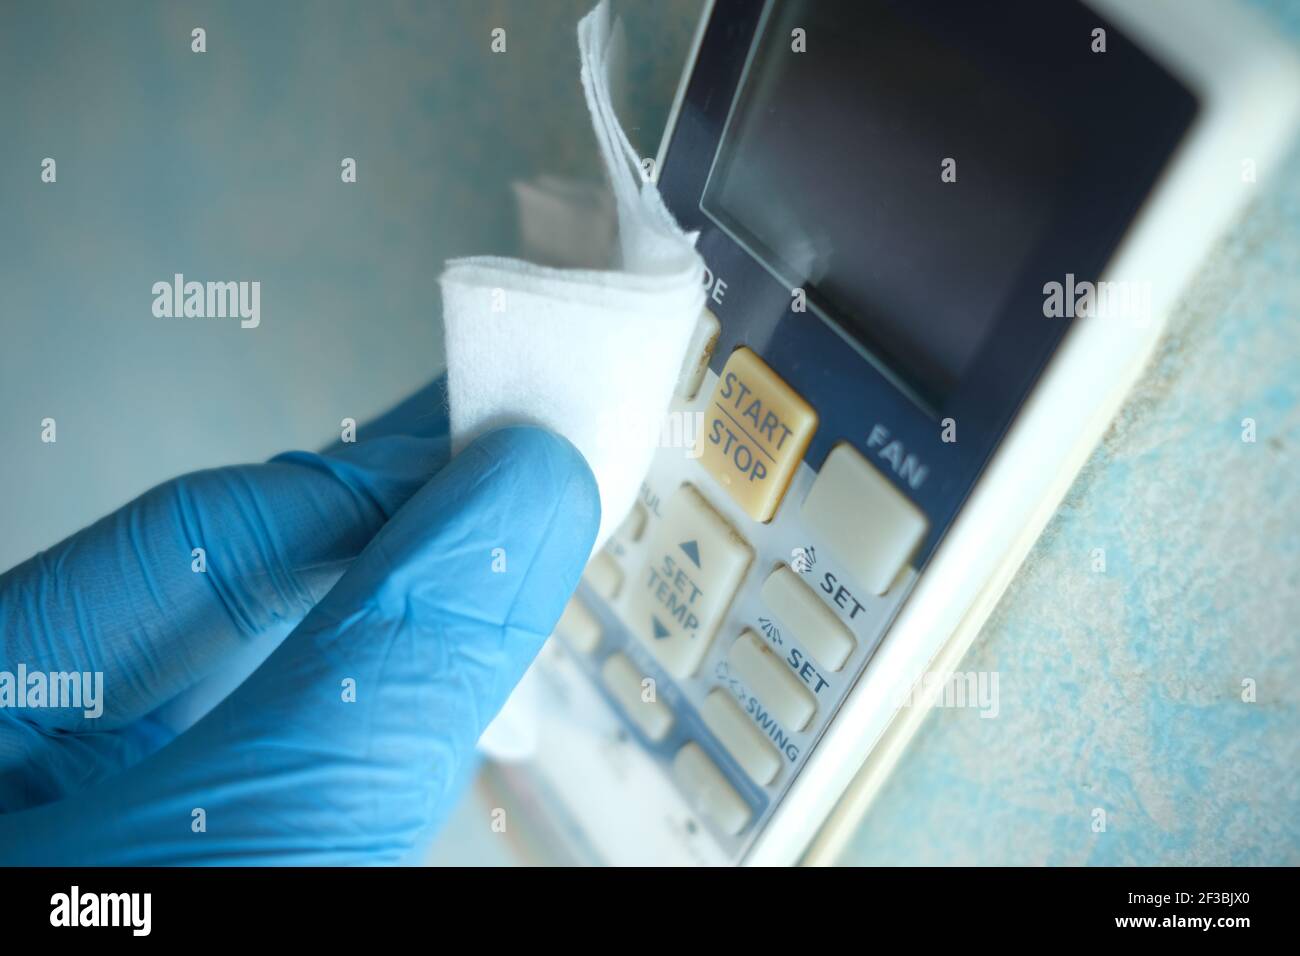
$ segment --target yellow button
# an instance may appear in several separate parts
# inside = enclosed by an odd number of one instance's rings
[[[763,522],[771,519],[817,427],[818,414],[752,351],[743,347],[733,352],[725,365],[705,413],[705,425],[697,450],[703,465],[752,519]]]

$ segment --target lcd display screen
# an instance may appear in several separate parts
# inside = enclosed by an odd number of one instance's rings
[[[1077,153],[1068,115],[1056,115],[1024,92],[1035,76],[1019,74],[994,42],[946,16],[953,6],[916,0],[790,0],[772,6],[752,51],[700,205],[703,211],[793,290],[802,288],[810,311],[817,312],[931,405],[943,402],[983,344],[1018,283],[1044,281],[1024,274],[1026,263],[1049,230],[1059,225],[1058,204],[1070,184]],[[996,15],[981,16],[991,32],[999,29]]]

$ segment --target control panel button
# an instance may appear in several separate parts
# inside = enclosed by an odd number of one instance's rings
[[[924,514],[856,450],[845,442],[833,447],[803,504],[802,513],[805,524],[845,567],[861,585],[876,595],[884,594],[913,555],[926,533],[928,523]]]
[[[603,550],[590,560],[583,574],[583,579],[603,600],[610,601],[615,597],[621,588],[624,575],[616,560]]]
[[[695,398],[702,382],[720,333],[720,322],[710,310],[704,309],[690,340],[679,376],[676,392],[679,397],[688,401]]]
[[[700,715],[706,725],[747,774],[757,783],[765,786],[774,780],[781,767],[781,757],[768,739],[749,719],[734,698],[724,690],[715,689],[707,697],[700,709]]]
[[[792,731],[802,731],[816,712],[816,699],[813,692],[794,671],[769,648],[755,632],[746,629],[731,647],[728,657],[731,668],[776,720]]]
[[[616,536],[628,542],[636,542],[640,540],[644,532],[647,521],[647,510],[640,502],[634,504],[616,533]]]
[[[752,519],[765,523],[772,518],[819,422],[816,412],[749,348],[736,348],[727,361],[704,414],[704,426],[697,449],[702,464]]]
[[[832,671],[838,671],[857,645],[853,635],[832,609],[789,567],[783,565],[775,570],[766,580],[761,589],[762,600],[792,633],[794,637],[822,665]]]
[[[748,806],[722,773],[697,744],[689,743],[679,750],[673,761],[674,774],[694,807],[727,834],[736,835],[748,824],[751,814]]]
[[[751,547],[704,499],[693,486],[684,484],[670,499],[647,544],[647,561],[631,586],[627,620],[669,672],[680,679],[696,672],[754,556]]]
[[[647,691],[643,683],[645,678],[625,655],[615,653],[604,662],[601,670],[604,681],[615,698],[631,718],[652,741],[663,740],[675,721],[670,708]]]
[[[602,632],[598,619],[580,598],[575,596],[568,603],[555,628],[555,632],[572,648],[584,654],[589,654],[595,651],[601,640]]]

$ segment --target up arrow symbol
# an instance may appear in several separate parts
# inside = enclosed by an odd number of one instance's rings
[[[690,558],[697,568],[702,568],[700,557],[698,542],[695,540],[690,540],[679,545],[682,551]]]

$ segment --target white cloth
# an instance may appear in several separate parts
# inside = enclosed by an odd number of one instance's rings
[[[642,176],[641,161],[622,130],[612,109],[608,73],[612,32],[606,0],[602,0],[578,25],[582,83],[601,153],[611,179],[618,218],[618,271],[549,268],[506,258],[480,257],[449,260],[441,279],[447,356],[451,435],[455,452],[481,433],[509,424],[528,423],[546,427],[566,437],[583,453],[598,483],[603,514],[595,546],[599,548],[630,510],[653,455],[689,340],[704,304],[703,263],[694,246],[696,236],[683,233],[663,203],[656,187]]]

